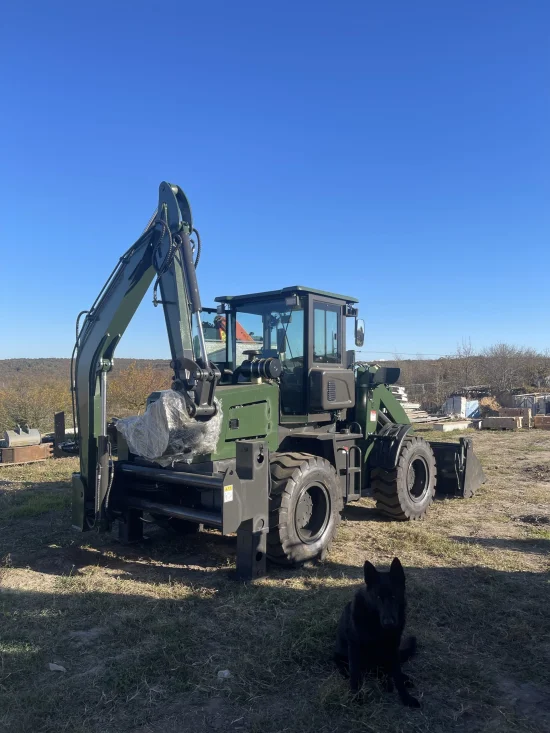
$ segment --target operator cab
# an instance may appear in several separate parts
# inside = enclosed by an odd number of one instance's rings
[[[220,304],[213,319],[225,343],[225,363],[217,365],[230,371],[233,383],[248,382],[255,377],[280,378],[281,417],[287,416],[293,422],[298,416],[314,415],[316,420],[331,419],[333,412],[355,405],[355,382],[353,370],[348,367],[345,338],[345,318],[356,317],[356,344],[362,345],[361,336],[365,328],[357,319],[356,299],[300,286],[293,286],[274,291],[237,296],[222,296],[215,299]]]

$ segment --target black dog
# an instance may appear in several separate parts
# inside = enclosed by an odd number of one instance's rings
[[[357,591],[353,600],[346,605],[339,622],[335,655],[335,661],[343,675],[349,677],[352,693],[358,693],[366,673],[382,674],[385,679],[387,690],[392,691],[394,682],[402,702],[411,707],[420,707],[420,703],[408,692],[407,687],[411,686],[409,678],[401,670],[401,665],[416,652],[416,638],[411,636],[401,648],[401,640],[405,624],[406,610],[405,587],[405,573],[398,558],[393,559],[389,573],[380,573],[368,560],[364,565],[365,586]]]

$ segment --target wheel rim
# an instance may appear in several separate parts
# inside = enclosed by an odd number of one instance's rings
[[[299,538],[303,543],[308,544],[316,542],[323,534],[328,524],[330,516],[330,499],[327,489],[321,484],[314,483],[304,487],[299,496],[296,504],[295,515],[295,526],[296,532]]]
[[[407,473],[407,490],[412,501],[417,502],[421,502],[426,494],[429,483],[429,475],[427,463],[422,457],[416,457],[410,464]]]

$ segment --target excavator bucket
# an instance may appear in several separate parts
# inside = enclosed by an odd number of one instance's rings
[[[459,443],[435,442],[430,442],[436,461],[437,473],[436,494],[470,498],[486,480],[481,464],[474,453],[471,438],[460,438]]]

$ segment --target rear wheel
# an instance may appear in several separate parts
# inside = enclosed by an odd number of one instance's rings
[[[436,481],[436,464],[434,455],[429,443],[422,438],[416,437],[407,437],[403,442],[395,470],[389,471],[382,468],[373,468],[371,475],[371,486],[377,509],[383,514],[393,519],[400,520],[414,520],[421,519],[426,513],[434,498]]]
[[[271,464],[270,529],[269,530],[267,555],[273,562],[284,565],[292,565],[302,563],[315,558],[324,557],[335,534],[340,521],[343,504],[342,495],[337,476],[333,466],[323,458],[305,453],[282,453],[272,455]]]

